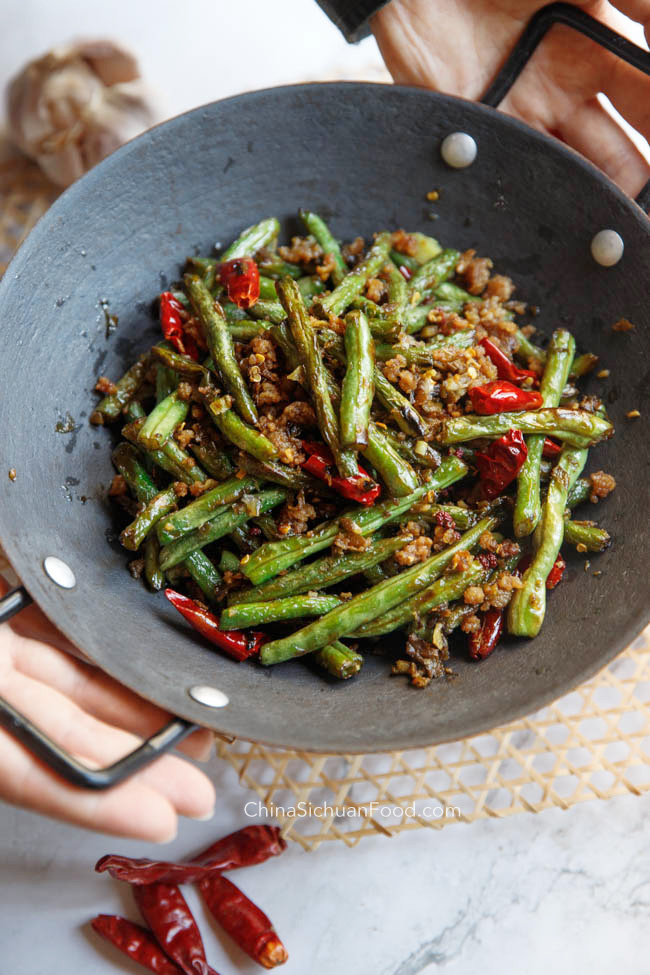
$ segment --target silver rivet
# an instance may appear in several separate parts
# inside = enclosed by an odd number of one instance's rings
[[[212,708],[221,708],[226,707],[229,703],[229,699],[227,695],[217,688],[203,685],[196,685],[188,688],[188,693],[191,698],[199,703]]]
[[[467,133],[461,132],[454,132],[447,136],[443,141],[441,147],[441,154],[444,161],[447,165],[453,168],[465,168],[473,163],[477,154],[477,144],[474,138]]]
[[[616,265],[622,258],[624,250],[624,242],[622,238],[616,231],[609,229],[605,229],[597,233],[593,238],[591,244],[591,253],[594,260],[602,266],[608,267]]]
[[[73,589],[76,585],[76,578],[74,572],[64,561],[57,557],[53,556],[48,556],[43,561],[43,567],[45,572],[52,581],[59,586],[65,589]]]

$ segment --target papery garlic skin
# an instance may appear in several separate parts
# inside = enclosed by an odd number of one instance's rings
[[[7,90],[8,123],[11,137],[22,151],[37,162],[48,178],[58,185],[67,186],[122,144],[160,120],[160,114],[153,98],[140,78],[137,63],[133,55],[109,41],[89,41],[55,49],[27,65],[10,83]]]

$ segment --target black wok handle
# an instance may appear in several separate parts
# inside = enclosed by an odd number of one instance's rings
[[[107,789],[121,782],[153,761],[178,744],[199,726],[180,718],[175,718],[134,750],[109,766],[98,769],[89,768],[58,745],[48,736],[4,699],[0,696],[0,726],[18,740],[33,754],[64,779],[74,785],[93,790]],[[23,586],[8,593],[0,602],[0,623],[9,620],[33,601]]]
[[[644,73],[650,76],[650,53],[617,33],[579,8],[569,3],[557,2],[541,8],[530,20],[513,50],[481,101],[486,105],[497,108],[508,93],[523,70],[539,44],[554,24],[562,24],[578,31]],[[637,204],[645,211],[650,210],[650,179],[636,197]]]

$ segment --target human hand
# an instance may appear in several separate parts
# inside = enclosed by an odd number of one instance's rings
[[[0,627],[0,695],[50,735],[58,744],[90,764],[104,765],[112,763],[162,726],[170,716],[87,663],[70,656],[71,645],[35,605],[30,607]],[[215,803],[214,787],[205,774],[178,756],[166,755],[126,781],[102,793],[71,786],[46,767],[5,731],[0,730],[0,799],[89,829],[156,842],[167,842],[176,835],[178,815],[207,819]],[[179,748],[194,759],[207,759],[213,738],[207,730],[194,733]],[[8,586],[0,579],[0,596]]]
[[[650,78],[577,32],[556,24],[544,39],[499,109],[567,143],[601,168],[626,192],[634,197],[649,179],[650,167],[639,150],[595,96],[602,91],[632,127],[650,139]],[[371,18],[371,26],[394,82],[430,88],[472,99],[481,99],[533,14],[546,4],[533,0],[392,0]],[[644,25],[646,38],[650,41],[650,0],[586,0],[576,5],[620,33],[629,36],[629,26],[622,14]]]

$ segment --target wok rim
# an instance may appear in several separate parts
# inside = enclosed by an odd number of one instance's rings
[[[449,105],[459,104],[503,127],[512,127],[537,142],[548,151],[569,159],[615,198],[641,226],[646,235],[650,235],[650,217],[602,171],[579,153],[558,140],[499,110],[472,100],[411,86],[355,81],[331,81],[294,84],[254,90],[203,104],[159,123],[123,145],[60,194],[17,248],[0,282],[0,307],[22,262],[28,260],[30,251],[41,246],[50,222],[75,194],[90,189],[133,151],[167,127],[171,128],[181,121],[215,106],[253,100],[271,94],[280,96],[317,89],[345,89],[350,92],[384,88],[406,94],[415,93]],[[397,732],[389,747],[381,742],[375,747],[334,747],[330,744],[307,749],[279,734],[252,738],[234,737],[227,729],[218,727],[218,713],[211,713],[210,730],[228,742],[240,740],[282,749],[336,755],[375,754],[429,747],[455,741],[462,741],[494,730],[513,721],[534,713],[579,687],[607,666],[636,639],[650,620],[650,604],[646,602],[627,618],[625,627],[619,631],[619,638],[598,653],[598,657],[569,678],[550,680],[543,691],[538,691],[525,703],[502,709],[496,723],[489,719],[467,720],[464,735],[414,734],[402,740]],[[40,564],[22,557],[10,531],[5,532],[0,508],[0,539],[12,567],[27,563],[27,581],[16,571],[25,589],[31,594],[30,581],[38,588],[36,577]],[[166,706],[139,687],[126,683],[118,668],[97,663],[83,651],[83,658],[158,707],[167,710]],[[75,634],[63,619],[54,625],[76,646]],[[196,717],[176,706],[172,713],[195,723]]]

